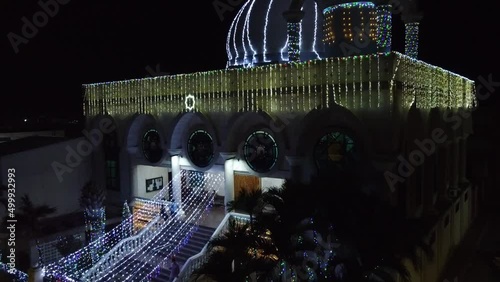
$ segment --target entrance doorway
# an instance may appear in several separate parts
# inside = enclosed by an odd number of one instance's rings
[[[242,191],[245,190],[249,192],[257,190],[261,190],[261,180],[259,177],[247,174],[243,174],[235,173],[234,176],[234,195],[236,200]]]

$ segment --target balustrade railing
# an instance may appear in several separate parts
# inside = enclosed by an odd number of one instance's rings
[[[194,271],[202,267],[208,260],[210,254],[207,248],[208,242],[201,251],[197,254],[191,257],[186,261],[181,270],[178,277],[173,281],[178,282],[190,281],[189,280]],[[227,213],[226,215],[212,235],[210,240],[220,235],[227,230],[230,222],[234,221],[238,224],[244,224],[249,223],[250,219],[249,215],[237,213]]]
[[[134,214],[117,226],[83,248],[55,262],[45,266],[45,279],[53,279],[61,281],[76,281],[91,269],[100,264],[101,259],[117,245],[121,241],[128,238],[140,230],[130,230],[134,222]],[[174,183],[178,183],[187,172],[182,172],[174,176],[172,180],[147,203],[163,203],[168,196],[169,190],[174,191],[173,187]],[[151,218],[157,217],[160,212],[156,209],[151,210],[147,205],[137,209],[133,213],[143,214],[149,214]],[[132,240],[131,246],[135,248],[139,246],[135,240]],[[156,224],[151,222],[143,228],[148,230],[148,226]],[[145,231],[149,234],[151,232]]]
[[[96,281],[102,278],[104,274],[128,256],[135,255],[136,251],[148,244],[166,228],[175,224],[168,224],[174,220],[181,222],[176,233],[179,238],[187,237],[194,229],[193,222],[197,222],[207,207],[213,203],[214,192],[221,184],[224,179],[220,176],[207,174],[191,187],[191,193],[182,201],[182,205],[171,209],[174,204],[166,201],[170,189],[180,191],[180,189],[173,189],[174,183],[179,183],[181,177],[189,172],[183,171],[172,179],[170,183],[156,194],[151,200],[141,199],[135,201],[140,204],[134,211],[132,215],[112,230],[80,250],[60,260],[45,267],[45,278],[60,281]],[[159,268],[165,263],[164,257],[159,261],[155,258],[154,265],[158,263]],[[162,212],[162,208],[168,210],[170,214],[167,219]],[[142,224],[136,224],[136,219],[143,217]],[[178,248],[178,241],[173,248]],[[182,216],[182,220],[178,220],[178,216]],[[183,212],[189,210],[189,215]],[[97,262],[93,257],[98,257]]]
[[[96,281],[102,277],[102,273],[106,272],[117,263],[131,254],[136,252],[143,247],[160,234],[172,226],[177,222],[182,222],[177,231],[180,232],[186,232],[185,227],[194,222],[200,217],[202,213],[200,206],[205,210],[205,205],[210,204],[213,199],[213,191],[204,191],[200,192],[203,198],[200,202],[199,195],[196,197],[192,196],[187,199],[184,204],[186,208],[195,210],[190,215],[180,220],[178,215],[169,217],[168,219],[163,219],[161,215],[156,215],[150,223],[136,235],[126,239],[117,244],[114,248],[107,253],[101,260],[82,276],[82,281]],[[153,260],[154,258],[149,258],[149,263],[155,265],[160,263]],[[163,204],[151,202],[150,205],[159,206]]]
[[[81,279],[84,281],[94,280],[98,278],[98,274],[104,271],[110,267],[115,263],[134,251],[145,242],[150,240],[158,234],[157,230],[158,231],[163,223],[163,222],[159,217],[155,217],[148,225],[148,228],[144,228],[137,234],[133,236],[123,240],[121,242],[114,246],[114,248],[104,255],[99,262],[92,267],[85,273],[83,275]]]

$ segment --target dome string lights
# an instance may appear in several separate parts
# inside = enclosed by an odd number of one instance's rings
[[[247,0],[242,6],[230,26],[227,37],[226,46],[229,67],[249,67],[273,62],[276,63],[287,62],[289,58],[288,54],[289,40],[287,32],[288,24],[282,14],[288,10],[290,5],[290,1],[280,0]],[[293,28],[297,30],[299,39],[293,39],[296,43],[300,45],[300,51],[296,51],[302,60],[321,59],[323,51],[323,45],[321,41],[316,39],[322,37],[323,23],[320,9],[315,1],[305,1],[303,8],[302,8],[306,15],[302,21],[297,23]]]

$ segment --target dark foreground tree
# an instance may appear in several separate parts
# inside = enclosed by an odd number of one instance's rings
[[[21,226],[21,231],[23,235],[30,239],[35,239],[42,235],[41,232],[41,220],[46,217],[56,212],[57,208],[46,205],[35,205],[29,197],[28,195],[22,195],[19,207],[19,212],[16,216],[18,222]]]
[[[301,184],[287,181],[282,188],[273,188],[257,197],[251,194],[248,199],[240,198],[239,202],[254,216],[252,233],[234,227],[210,244],[212,253],[208,262],[197,274],[204,273],[216,281],[244,281],[253,272],[259,281],[288,281],[293,278],[297,281],[377,281],[394,282],[397,275],[403,281],[410,281],[411,277],[403,261],[409,259],[416,269],[420,268],[420,252],[432,257],[431,248],[424,240],[427,230],[422,221],[415,219],[408,219],[397,209],[381,199],[373,188],[367,189],[356,175],[346,175],[333,178],[316,178],[309,184]],[[265,263],[248,254],[249,249],[272,254],[273,258]],[[268,238],[265,244],[259,244],[257,238]]]
[[[226,208],[228,212],[242,212],[248,214],[250,217],[250,228],[254,227],[253,226],[253,219],[255,214],[259,212],[258,209],[260,205],[262,198],[262,189],[241,189],[235,200],[228,202]]]
[[[230,221],[227,230],[217,237],[209,241],[207,250],[210,255],[207,263],[195,272],[193,277],[196,279],[205,279],[209,278],[215,281],[245,281],[248,277],[253,276],[260,280],[267,275],[273,268],[276,263],[276,251],[269,238],[258,235],[250,229],[249,224],[239,224],[234,221]]]
[[[91,182],[89,182],[81,189],[80,204],[84,210],[84,214],[86,226],[87,235],[89,239],[88,241],[92,242],[104,234],[105,230],[105,209],[104,205],[105,195],[105,191],[102,187],[98,186]]]

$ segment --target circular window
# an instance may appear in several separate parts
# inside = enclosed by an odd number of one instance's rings
[[[144,134],[142,141],[142,147],[143,153],[146,159],[152,163],[156,163],[161,160],[161,159],[163,155],[163,151],[161,147],[160,146],[161,142],[160,135],[158,131],[154,129],[151,129]]]
[[[214,147],[213,140],[209,133],[203,130],[198,130],[193,132],[189,138],[187,146],[187,150],[189,157],[193,164],[201,168],[206,167],[211,163],[214,158]]]
[[[354,140],[349,136],[342,132],[334,131],[323,136],[317,143],[314,149],[314,159],[319,170],[341,169],[352,164],[357,159],[356,154],[357,156]]]
[[[278,156],[278,147],[276,142],[272,136],[268,133],[263,131],[256,131],[249,136],[246,140],[244,145],[243,150],[244,159],[251,169],[257,172],[262,173],[269,172],[274,166],[277,162]]]

